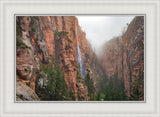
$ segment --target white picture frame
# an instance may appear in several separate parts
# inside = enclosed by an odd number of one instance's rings
[[[124,116],[128,117],[133,116],[156,116],[154,117],[160,116],[160,73],[159,75],[160,67],[160,40],[160,1],[158,0],[112,0],[114,1],[106,0],[94,1],[86,0],[78,1],[68,0],[64,1],[60,0],[55,1],[47,0],[36,0],[38,1],[30,0],[24,1],[16,0],[14,1],[10,0],[6,1],[2,0],[0,2],[1,7],[0,20],[0,34],[1,38],[0,42],[1,46],[0,52],[1,52],[0,60],[1,64],[0,71],[0,116],[4,117],[6,116],[10,117],[15,116],[23,117],[24,116],[30,117],[45,116],[98,116],[117,116]],[[145,103],[137,102],[126,103],[122,102],[92,103],[77,103],[73,102],[69,103],[15,103],[14,98],[15,94],[14,89],[15,83],[14,79],[15,75],[15,64],[14,35],[14,31],[15,25],[14,18],[15,14],[46,14],[44,15],[51,14],[59,15],[66,14],[71,14],[73,15],[80,14],[133,14],[137,15],[139,14],[145,14],[146,18],[146,24],[145,22],[146,30],[145,38],[146,56],[145,72],[146,85],[145,89],[146,95]]]

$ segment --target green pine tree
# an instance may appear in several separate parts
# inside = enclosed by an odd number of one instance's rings
[[[61,69],[59,63],[56,68],[57,73],[56,80],[56,92],[55,99],[58,100],[64,100],[66,96],[67,95],[68,95],[67,91],[67,87],[65,82],[64,75],[62,75]]]
[[[99,91],[97,98],[97,100],[113,101],[118,101],[127,100],[126,93],[125,95],[125,90],[123,78],[122,77],[120,81],[118,78],[118,74],[117,73],[115,74],[109,78],[105,77],[103,81],[101,82],[103,82],[100,90]]]
[[[61,100],[59,101],[66,100],[75,100],[75,98],[72,92],[70,92],[67,90],[67,86],[64,78],[64,74],[62,72],[59,64],[56,64],[56,68],[53,67],[54,63],[50,64],[47,64],[45,65],[41,63],[40,66],[41,64],[40,70],[46,74],[47,75],[47,79],[46,83],[47,82],[45,86],[43,87],[45,88],[38,87],[37,86],[36,91],[38,95],[41,99],[42,100]]]
[[[133,93],[130,95],[129,100],[138,101],[139,100],[143,100],[144,98],[144,91],[143,93],[144,89],[143,90],[144,83],[143,85],[144,81],[144,72],[139,69],[139,74],[138,78],[135,82],[133,86]]]
[[[90,77],[89,73],[91,72],[87,69],[87,73],[85,79],[85,85],[87,86],[88,90],[88,96],[89,96],[91,100],[95,100],[95,88],[93,82],[93,81]]]

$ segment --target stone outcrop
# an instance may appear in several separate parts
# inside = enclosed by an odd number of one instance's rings
[[[16,86],[16,101],[39,101],[40,100],[35,92],[29,87],[20,81],[17,81]]]

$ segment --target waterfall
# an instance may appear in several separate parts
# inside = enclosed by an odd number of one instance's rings
[[[82,59],[80,50],[79,45],[79,43],[77,37],[77,32],[76,19],[75,22],[75,32],[77,43],[77,52],[78,56],[77,54],[78,62],[78,64],[80,68],[81,74],[81,75],[84,79],[86,75],[85,73],[85,69],[84,68]]]

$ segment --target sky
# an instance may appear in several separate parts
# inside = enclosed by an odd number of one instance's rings
[[[127,15],[105,15],[101,16],[75,16],[78,18],[79,24],[84,32],[86,32],[86,36],[87,40],[91,43],[92,47],[96,52],[97,53],[105,42],[113,38],[114,37],[121,35],[123,29],[127,27],[127,23],[129,24],[135,16]]]

